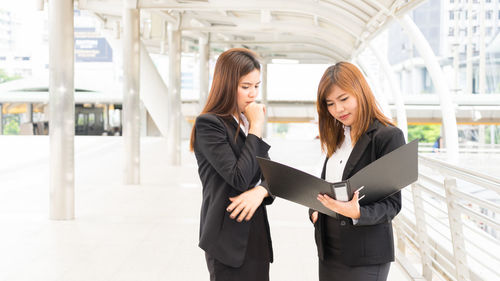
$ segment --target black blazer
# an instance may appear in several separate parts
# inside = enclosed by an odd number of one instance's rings
[[[256,156],[268,158],[268,151],[270,146],[257,136],[250,134],[246,135],[240,130],[235,143],[235,135],[239,125],[233,117],[225,118],[212,114],[202,114],[195,120],[195,137],[194,150],[198,165],[198,171],[203,188],[203,195],[200,218],[199,247],[206,251],[210,256],[227,265],[234,267],[240,267],[243,263],[247,247],[251,220],[239,222],[229,217],[230,213],[225,210],[231,202],[228,198],[236,196],[255,186],[262,177]],[[266,197],[260,208],[263,208],[268,241],[271,242],[269,227],[265,205],[272,203],[273,197]],[[272,262],[272,246],[268,245],[271,250],[270,257]],[[267,187],[265,181],[260,184]]]
[[[360,218],[357,224],[353,225],[352,219],[339,215],[340,225],[341,262],[350,266],[380,264],[394,261],[394,243],[392,225],[391,220],[401,211],[401,193],[398,192],[381,201],[365,205],[361,199],[360,204]],[[386,126],[375,120],[357,142],[354,147],[347,162],[343,173],[342,180],[346,180],[364,167],[386,154],[405,144],[404,135],[400,129],[392,126]],[[319,259],[324,260],[325,226],[326,215],[320,213],[315,226],[315,238],[318,250]],[[324,163],[321,178],[325,178],[327,158]],[[310,216],[313,210],[309,210]]]

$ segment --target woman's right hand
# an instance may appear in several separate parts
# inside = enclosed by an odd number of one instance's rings
[[[262,104],[258,104],[254,102],[253,102],[246,106],[244,113],[250,124],[250,128],[249,133],[250,133],[254,134],[261,138],[263,126],[265,121],[265,114],[266,110],[264,105]]]
[[[314,225],[315,222],[316,224],[316,222],[318,218],[318,211],[314,211],[311,215],[311,219]]]

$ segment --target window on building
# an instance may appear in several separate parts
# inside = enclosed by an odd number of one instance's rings
[[[454,36],[454,28],[452,27],[449,28],[448,36]]]
[[[492,27],[487,27],[485,31],[485,35],[487,36],[491,36],[492,34]]]
[[[473,34],[477,33],[478,26],[473,26],[473,32],[472,30]]]
[[[433,91],[433,86],[431,78],[426,68],[423,68],[422,71],[422,81],[423,89],[422,89],[424,93],[432,93]]]
[[[491,0],[487,0],[484,2],[488,3],[491,3]]]
[[[489,11],[486,11],[485,17],[487,20],[491,20],[492,19],[493,11],[491,10],[487,10]]]
[[[449,11],[449,18],[450,20],[454,20],[454,11]]]
[[[498,12],[498,18],[500,21],[500,9]]]

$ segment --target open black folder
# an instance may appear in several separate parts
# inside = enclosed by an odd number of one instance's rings
[[[294,202],[319,211],[330,216],[335,216],[336,214],[322,205],[317,199],[318,194],[327,194],[335,199],[343,201],[349,201],[357,189],[364,186],[360,193],[359,197],[365,196],[359,202],[363,205],[381,200],[397,192],[401,189],[416,181],[418,177],[418,141],[416,140],[402,146],[378,159],[362,169],[350,178],[345,181],[331,183],[319,178],[304,172],[268,159],[257,157],[260,166],[263,174],[268,184],[271,194]]]

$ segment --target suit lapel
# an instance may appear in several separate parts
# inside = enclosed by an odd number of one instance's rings
[[[226,123],[228,131],[229,137],[229,142],[232,149],[236,156],[239,157],[241,149],[242,144],[246,141],[246,137],[242,129],[240,128],[237,139],[235,144],[235,134],[238,129],[239,126],[236,120],[231,116],[227,118],[224,118],[224,122]]]
[[[349,176],[361,157],[368,146],[371,143],[372,139],[371,135],[368,134],[377,128],[379,124],[379,120],[374,120],[368,129],[360,138],[355,145],[349,157],[343,172],[342,180],[347,180]]]
[[[236,130],[238,130],[239,126],[238,122],[233,118],[235,117],[231,117],[230,122],[233,127],[236,133]],[[246,141],[246,136],[242,129],[240,127],[239,133],[239,137],[242,137],[244,141],[245,139]]]

